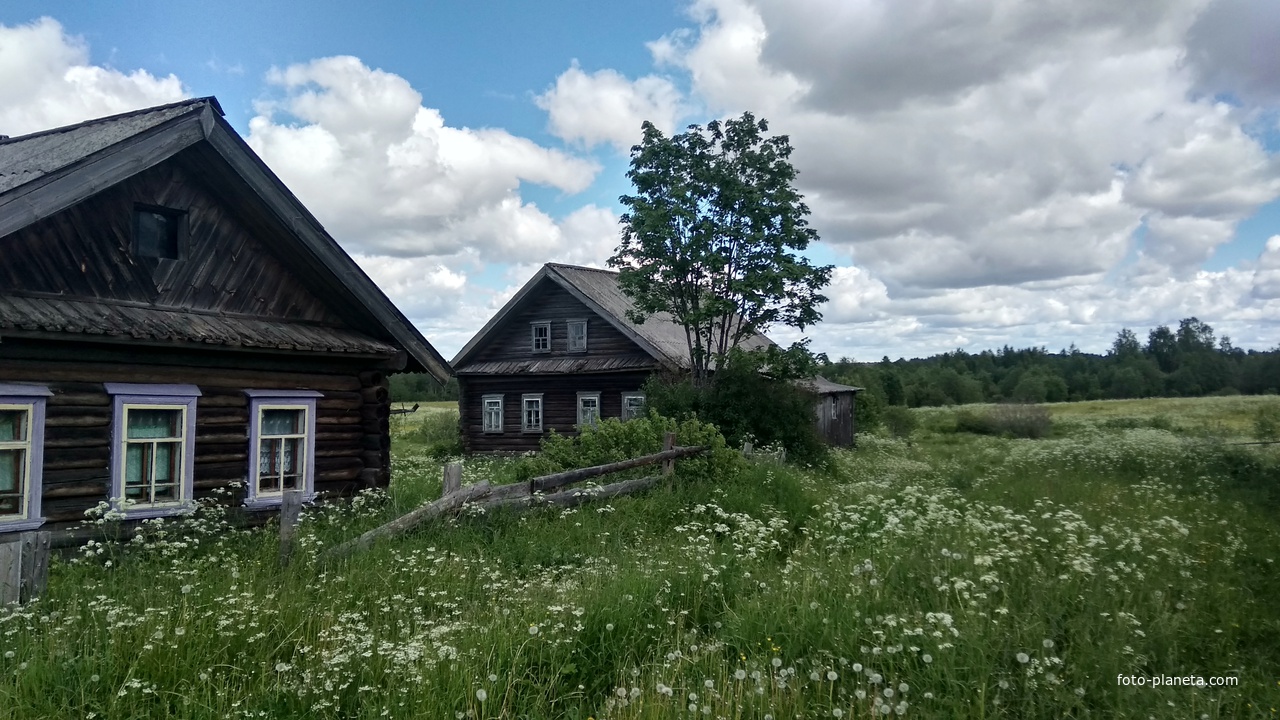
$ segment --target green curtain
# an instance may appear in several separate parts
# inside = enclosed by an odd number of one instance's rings
[[[132,439],[173,438],[180,437],[181,433],[179,426],[181,418],[181,411],[177,410],[151,409],[129,409],[128,414],[127,438]]]
[[[20,410],[1,410],[0,415],[0,442],[25,441],[26,427],[26,411]]]

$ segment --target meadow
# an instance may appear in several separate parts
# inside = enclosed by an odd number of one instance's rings
[[[442,459],[427,451],[448,409],[428,408],[395,420],[393,486],[346,503],[307,510],[294,563],[280,569],[274,528],[234,531],[216,506],[184,522],[155,522],[127,545],[94,544],[54,564],[46,597],[21,608],[0,609],[0,718],[874,718],[1272,718],[1280,707],[1280,446],[1249,446],[1249,417],[1280,402],[1273,397],[1049,405],[1055,421],[1051,434],[1035,441],[956,432],[953,409],[916,410],[921,425],[909,438],[862,434],[857,450],[837,452],[828,468],[801,469],[768,462],[747,463],[717,484],[683,474],[664,488],[599,505],[524,514],[470,512],[336,564],[316,559],[326,548],[439,495]],[[1121,684],[1120,677],[1228,677],[1230,685],[1152,687]],[[468,458],[463,482],[502,476],[511,461]]]

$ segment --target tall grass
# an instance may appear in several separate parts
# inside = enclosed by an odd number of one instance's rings
[[[1252,483],[1277,481],[1275,457],[1151,427],[1108,427],[1101,421],[1052,439],[1026,440],[929,432],[929,421],[913,442],[869,435],[822,473],[757,464],[718,484],[687,482],[602,505],[524,515],[465,515],[330,567],[314,560],[319,551],[439,494],[440,461],[429,456],[409,426],[397,437],[391,493],[368,493],[352,504],[307,510],[296,564],[278,570],[272,531],[230,532],[215,509],[184,527],[161,523],[128,546],[94,546],[54,566],[48,596],[20,610],[0,610],[0,718],[727,717],[1268,717],[1280,701],[1280,584],[1275,566],[1280,546],[1274,513],[1255,504]],[[1239,686],[1143,688],[1117,685],[1117,675],[1193,675],[1238,677]],[[469,458],[464,481],[493,476],[503,461]]]

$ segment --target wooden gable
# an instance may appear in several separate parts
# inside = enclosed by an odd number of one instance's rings
[[[468,362],[468,366],[490,366],[531,361],[584,361],[591,367],[576,367],[577,371],[634,368],[656,366],[656,361],[633,341],[557,283],[545,278],[507,315],[502,324],[489,333]],[[570,352],[568,345],[568,324],[569,320],[587,320],[587,352]],[[550,352],[532,352],[532,324],[550,322],[551,343]],[[618,367],[603,367],[610,362]]]
[[[252,234],[238,219],[237,212],[215,196],[194,172],[174,158],[127,179],[63,211],[35,223],[5,238],[5,263],[0,266],[0,294],[51,295],[66,299],[83,299],[249,317],[309,322],[339,327],[349,324],[292,272],[268,237]],[[133,250],[134,208],[151,205],[185,212],[187,237],[184,259],[174,260],[139,257]]]

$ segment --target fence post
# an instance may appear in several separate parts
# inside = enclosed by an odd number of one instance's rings
[[[664,436],[663,451],[674,449],[676,436],[675,432],[666,432]],[[663,461],[662,468],[662,476],[668,476],[673,473],[675,466],[675,460],[671,459]]]
[[[280,547],[279,560],[282,567],[288,564],[294,548],[294,539],[302,505],[304,490],[288,490],[283,493],[280,511]]]
[[[22,533],[22,573],[19,601],[27,602],[42,595],[47,587],[49,556],[51,545],[51,533],[47,531]]]
[[[4,605],[19,602],[22,576],[22,543],[20,537],[10,537],[0,541],[0,605]]]
[[[51,546],[51,533],[47,531],[37,532],[33,531],[10,537],[0,542],[0,605],[27,602],[42,595],[47,586],[49,553]]]
[[[751,458],[753,455],[753,443],[749,440],[743,442],[742,451],[742,455],[746,458]]]
[[[461,463],[455,462],[451,462],[445,465],[443,473],[443,488],[442,497],[450,494],[459,490],[461,486],[462,472],[462,467]]]

